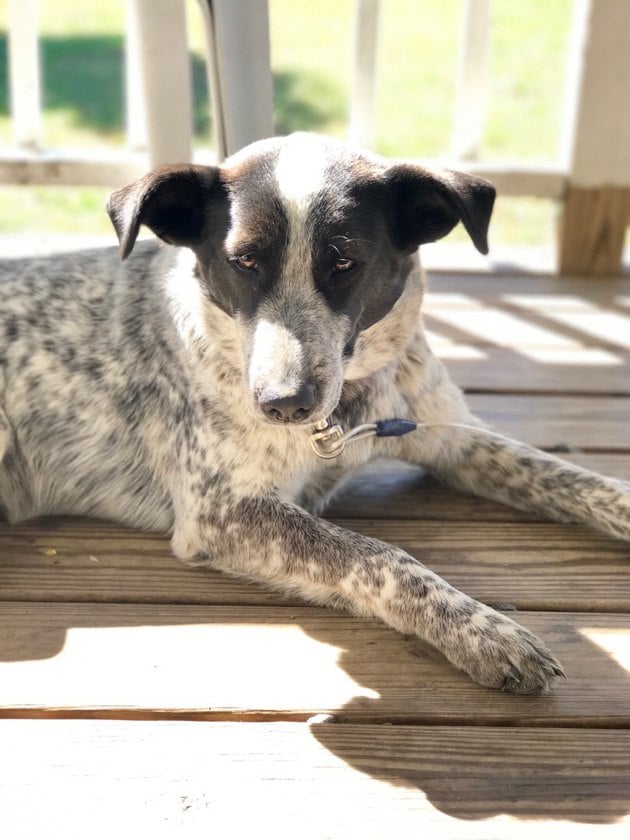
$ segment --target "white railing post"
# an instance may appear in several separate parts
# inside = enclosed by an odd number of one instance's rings
[[[14,143],[19,147],[25,149],[36,149],[40,146],[41,136],[41,106],[39,44],[37,27],[38,19],[38,0],[10,0],[8,21],[9,25],[9,59],[10,103]]]
[[[565,137],[565,156],[569,173],[569,185],[565,199],[561,231],[559,264],[562,273],[593,274],[620,274],[625,233],[630,216],[630,3],[626,0],[579,0],[576,9],[576,25],[570,77],[569,108]]]
[[[221,160],[251,142],[271,136],[273,132],[273,103],[268,12],[268,0],[199,0],[206,30],[208,79],[212,100],[212,111],[217,157]]]
[[[127,146],[133,152],[146,152],[148,148],[147,125],[147,117],[142,66],[142,48],[138,23],[138,13],[133,7],[133,0],[126,0],[125,65],[125,109]]]
[[[454,106],[453,155],[456,159],[467,160],[476,160],[478,156],[485,118],[486,92],[486,82],[489,47],[491,1],[487,0],[466,0],[460,47],[460,53]]]
[[[380,0],[355,0],[354,13],[354,36],[349,137],[352,141],[369,148],[373,143],[376,94],[378,33],[379,27]]]
[[[150,165],[190,161],[192,154],[192,100],[190,62],[187,42],[185,4],[180,0],[128,0],[128,13],[131,36],[127,43],[128,49],[139,51],[139,60],[132,53],[128,57],[129,62],[140,61],[136,69],[131,69],[127,76],[128,89],[127,94],[131,108],[138,106],[138,88],[141,88],[146,112],[146,135],[148,139]],[[130,143],[142,143],[143,134],[138,113],[128,116]],[[137,85],[136,72],[141,80]]]

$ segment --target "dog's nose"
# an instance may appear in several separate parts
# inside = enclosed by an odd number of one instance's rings
[[[317,401],[316,387],[310,383],[303,383],[295,393],[287,395],[281,397],[270,391],[264,391],[258,396],[259,405],[266,416],[273,421],[283,423],[304,421],[309,417]]]

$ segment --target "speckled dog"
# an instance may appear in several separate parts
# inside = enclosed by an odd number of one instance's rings
[[[163,168],[112,195],[108,206],[125,264],[110,251],[5,263],[0,284],[0,513],[11,521],[56,512],[92,515],[170,534],[177,557],[256,579],[320,603],[342,605],[362,616],[377,616],[403,633],[422,636],[479,683],[518,692],[543,692],[563,670],[540,640],[508,618],[458,592],[416,560],[395,547],[347,531],[316,517],[342,479],[375,456],[392,456],[423,465],[459,488],[564,520],[579,520],[616,536],[630,538],[630,491],[627,485],[603,478],[511,441],[485,435],[427,345],[418,313],[423,291],[417,246],[444,236],[461,220],[476,247],[484,252],[495,190],[482,180],[453,172],[434,173],[410,164],[393,164],[310,134],[255,143],[217,168],[182,166]],[[333,461],[320,460],[309,445],[315,421],[328,418],[346,428],[396,415],[435,424],[402,438],[361,440]],[[174,249],[135,241],[142,223]],[[448,428],[448,423],[465,423],[479,428]]]

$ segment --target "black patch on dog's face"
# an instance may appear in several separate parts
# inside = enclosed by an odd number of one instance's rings
[[[221,177],[226,196],[220,226],[209,232],[207,238],[195,249],[198,259],[198,269],[208,295],[212,302],[232,316],[239,314],[253,319],[263,297],[273,288],[280,273],[288,236],[288,219],[277,194],[273,173],[278,151],[274,150],[261,156],[249,159],[232,169],[222,170]],[[257,266],[255,270],[246,270],[239,267],[235,259],[245,255],[255,255]]]
[[[409,255],[393,247],[387,222],[391,201],[378,170],[356,172],[357,167],[343,163],[331,167],[327,174],[326,183],[309,210],[307,223],[312,238],[312,271],[315,284],[332,309],[347,316],[352,324],[352,336],[348,345],[353,344],[357,334],[384,318],[402,294],[411,265]],[[351,270],[346,272],[334,272],[335,263],[340,259],[350,260],[357,265]]]

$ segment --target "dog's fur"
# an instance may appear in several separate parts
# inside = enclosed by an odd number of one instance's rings
[[[333,461],[318,460],[308,441],[315,421],[328,417],[346,427],[395,416],[443,424],[461,422],[481,427],[427,345],[418,313],[424,289],[417,246],[442,237],[461,220],[477,248],[484,252],[495,190],[482,180],[454,172],[433,173],[412,164],[394,164],[310,134],[255,143],[217,168],[181,166],[160,169],[111,196],[108,209],[120,241],[121,264],[112,251],[5,263],[0,288],[0,514],[12,521],[54,512],[92,515],[170,534],[177,557],[260,580],[318,602],[342,605],[360,615],[379,617],[397,629],[426,639],[479,683],[518,692],[543,692],[562,669],[541,641],[508,618],[458,592],[416,560],[395,547],[341,529],[316,517],[342,478],[375,456],[391,456],[423,465],[459,488],[563,520],[578,520],[622,538],[630,539],[630,488],[521,445],[462,428],[431,427],[402,438],[361,440]],[[175,249],[135,241],[142,223]]]

